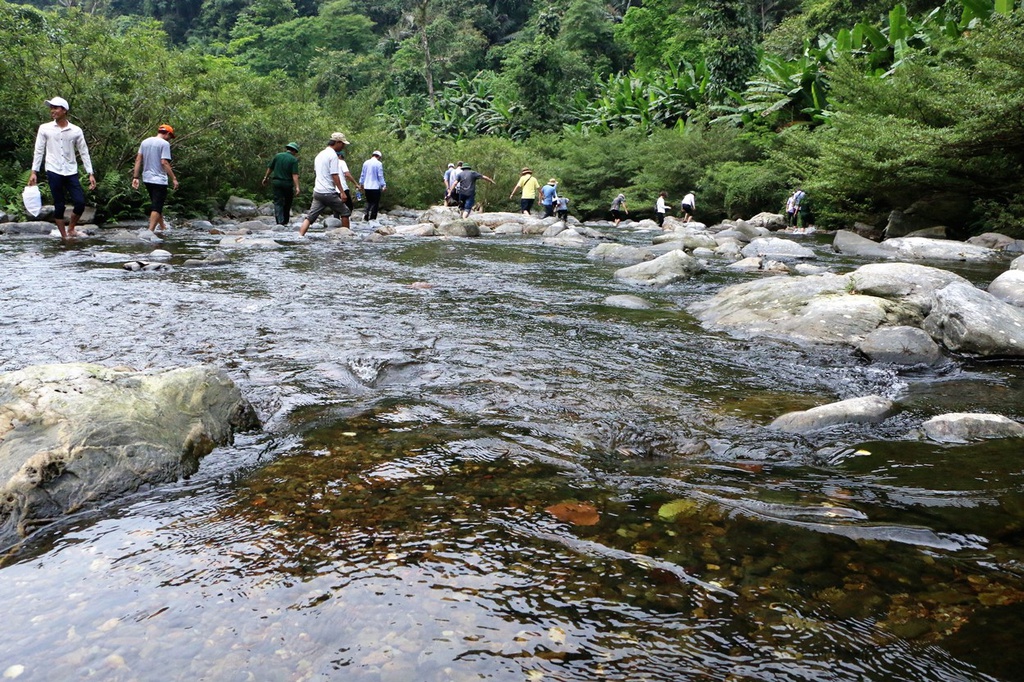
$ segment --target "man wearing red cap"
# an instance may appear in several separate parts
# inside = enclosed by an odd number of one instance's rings
[[[158,224],[162,232],[166,226],[162,216],[164,204],[168,193],[168,178],[173,184],[173,188],[177,191],[179,184],[171,165],[171,151],[169,139],[175,137],[174,130],[171,125],[160,125],[155,136],[145,139],[140,145],[134,167],[132,185],[133,189],[139,189],[140,176],[149,193],[151,204],[149,219],[149,230],[154,233]]]
[[[89,178],[89,189],[94,191],[96,184],[90,157],[82,129],[67,120],[69,105],[65,98],[55,97],[45,102],[49,107],[52,122],[43,124],[39,127],[35,144],[31,173],[27,185],[34,186],[38,182],[37,173],[43,169],[44,157],[46,174],[54,204],[54,220],[64,240],[74,236],[75,227],[85,208],[85,197],[79,178],[75,155],[76,149]],[[66,201],[69,197],[73,206],[72,215],[66,231],[65,220]]]

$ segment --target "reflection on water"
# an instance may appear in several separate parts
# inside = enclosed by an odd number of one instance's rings
[[[635,292],[612,279],[613,267],[587,262],[584,250],[546,248],[533,239],[332,244],[324,241],[235,254],[229,267],[151,275],[118,271],[120,261],[146,254],[88,241],[68,248],[37,240],[0,242],[7,275],[0,282],[0,369],[71,359],[154,368],[208,361],[227,368],[259,410],[267,429],[212,453],[193,478],[69,520],[11,553],[0,573],[9,636],[0,647],[0,673],[19,679],[209,680],[968,680],[1017,678],[1024,592],[1021,546],[1024,499],[1018,442],[942,447],[912,439],[913,428],[937,409],[993,409],[1020,419],[1020,364],[956,365],[928,375],[867,366],[851,353],[729,339],[702,331],[683,308],[731,279],[725,272],[647,295],[656,309],[624,312],[601,304],[606,294]],[[851,427],[803,437],[768,432],[762,427],[780,413],[872,391],[900,399],[905,411],[882,425]],[[208,249],[212,238],[182,232],[166,246],[177,255]]]

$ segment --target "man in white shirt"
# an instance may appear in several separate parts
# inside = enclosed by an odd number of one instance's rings
[[[43,169],[44,157],[46,174],[54,204],[54,219],[63,240],[73,237],[76,225],[85,209],[85,196],[79,178],[75,154],[76,150],[88,175],[90,191],[95,189],[96,182],[90,157],[82,129],[68,121],[69,104],[64,98],[56,97],[44,102],[49,106],[52,122],[40,125],[37,133],[31,170],[27,186],[35,186],[38,181],[37,173]],[[65,224],[66,199],[72,202],[72,215],[66,231]]]
[[[311,207],[300,227],[299,234],[304,237],[309,227],[325,210],[330,209],[343,218],[350,216],[351,211],[345,202],[347,195],[341,181],[341,171],[337,152],[343,149],[349,142],[342,132],[334,132],[325,148],[314,159],[315,177]]]
[[[350,212],[354,209],[354,205],[353,192],[350,187],[350,181],[353,186],[358,184],[356,180],[352,175],[346,161],[345,143],[342,143],[342,147],[337,150],[337,155],[339,163],[339,177],[345,196],[344,201]],[[350,215],[345,215],[340,218],[343,228],[350,228]]]
[[[684,216],[683,222],[687,223],[691,221],[695,212],[695,194],[691,191],[684,196],[681,202],[681,210]]]

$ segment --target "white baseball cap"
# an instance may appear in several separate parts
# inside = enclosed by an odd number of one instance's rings
[[[382,158],[382,152],[378,150],[376,150],[372,152],[372,156],[376,156]]]
[[[70,108],[67,100],[61,97],[55,97],[44,101],[49,106],[54,106],[63,107],[66,111]]]

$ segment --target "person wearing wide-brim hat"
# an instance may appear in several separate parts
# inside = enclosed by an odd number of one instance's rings
[[[265,175],[262,181],[263,186],[271,183],[276,222],[280,225],[287,225],[290,220],[293,198],[298,196],[300,192],[298,155],[300,150],[300,145],[296,142],[290,142],[285,145],[285,150],[275,155],[268,164]]]
[[[546,185],[540,188],[541,202],[544,209],[544,217],[553,217],[555,208],[555,202],[557,198],[557,179],[551,178]]]
[[[522,189],[520,204],[521,213],[529,215],[540,188],[540,184],[533,175],[533,171],[528,167],[521,168],[519,179],[509,195],[509,199],[512,199],[517,189]]]

